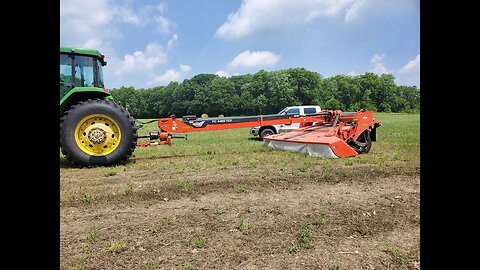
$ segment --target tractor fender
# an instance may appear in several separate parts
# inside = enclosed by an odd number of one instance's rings
[[[97,98],[102,99],[108,99],[113,100],[108,90],[102,88],[92,87],[78,87],[70,90],[60,101],[60,116],[72,106],[76,104],[81,101],[84,101],[88,99],[95,99]]]

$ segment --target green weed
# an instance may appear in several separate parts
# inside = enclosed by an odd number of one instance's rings
[[[196,237],[192,240],[193,247],[194,246],[196,248],[203,248],[206,244],[206,239],[200,236]]]
[[[115,176],[117,173],[117,171],[113,170],[109,171],[103,175],[106,177]]]
[[[132,195],[133,193],[133,184],[131,183],[130,182],[124,190],[124,194],[128,196],[128,195]]]
[[[100,232],[96,229],[94,229],[88,232],[87,233],[85,238],[90,241],[94,241],[97,237],[99,233]]]
[[[380,250],[388,254],[392,257],[394,261],[398,261],[400,262],[405,260],[408,259],[408,255],[406,253],[399,249],[389,246],[385,245],[380,248]]]
[[[241,185],[240,185],[236,187],[236,192],[238,193],[242,193],[246,192],[246,190],[245,186]]]
[[[312,239],[311,231],[310,230],[306,224],[301,224],[297,236],[299,243],[300,241],[300,246],[305,248],[309,249],[313,247],[313,244],[311,243]]]
[[[94,196],[92,195],[87,194],[83,194],[81,198],[81,201],[85,203],[90,203],[94,200]]]
[[[191,264],[190,263],[188,264],[184,267],[184,270],[194,270],[198,269],[196,268]]]
[[[293,243],[292,242],[289,246],[289,252],[292,254],[294,254],[298,252],[299,250],[298,246]]]
[[[120,241],[119,242],[115,242],[111,243],[110,248],[109,246],[109,251],[113,253],[120,253],[126,250],[127,246],[126,244]]]
[[[236,227],[238,230],[243,231],[246,229],[247,229],[248,226],[244,218],[241,218]]]

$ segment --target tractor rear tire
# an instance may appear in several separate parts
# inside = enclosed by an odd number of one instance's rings
[[[60,145],[62,153],[66,156],[67,160],[78,166],[110,166],[125,163],[132,154],[136,146],[137,140],[137,131],[134,118],[124,108],[113,102],[108,100],[98,99],[95,100],[90,99],[80,102],[70,108],[60,119]]]

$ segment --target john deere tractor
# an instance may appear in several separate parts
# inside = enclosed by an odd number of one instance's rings
[[[104,85],[102,67],[106,65],[105,57],[98,50],[90,49],[66,47],[60,47],[60,149],[67,159],[77,165],[84,166],[108,166],[125,162],[133,154],[137,141],[137,131],[134,119],[125,108],[115,102]]]

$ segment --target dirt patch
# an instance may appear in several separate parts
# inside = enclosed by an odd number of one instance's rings
[[[313,171],[289,174],[272,172],[262,178],[254,168],[226,172],[219,169],[201,172],[187,171],[183,175],[161,170],[144,171],[138,170],[120,170],[108,178],[103,170],[72,170],[62,175],[61,198],[61,269],[196,269],[419,269],[420,180],[417,172],[398,175],[382,175],[373,178],[367,176],[373,167],[364,165],[365,173],[346,175],[339,181],[332,179],[321,179],[321,174],[315,173],[319,179],[312,178]],[[125,243],[125,248],[117,251],[112,247],[116,243]],[[127,193],[128,183],[133,183],[133,194]]]

